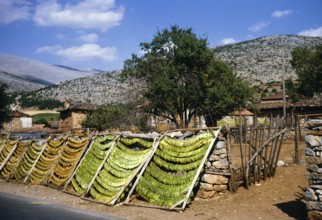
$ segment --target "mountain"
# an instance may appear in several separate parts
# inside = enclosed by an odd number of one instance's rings
[[[294,35],[272,35],[238,43],[221,46],[214,48],[215,52],[217,58],[227,62],[230,66],[234,68],[238,76],[246,80],[254,85],[263,83],[267,83],[277,81],[281,81],[282,73],[282,50],[284,53],[284,63],[285,79],[290,78],[295,79],[296,75],[290,64],[292,57],[291,53],[294,48],[301,46],[306,46],[310,47],[318,44],[322,44],[322,37],[310,37]]]
[[[0,54],[0,82],[5,82],[9,87],[11,91],[30,91],[45,87],[54,83],[57,83],[93,74],[98,72],[94,70],[87,71],[85,70],[80,70],[64,66],[57,66],[45,63],[38,61],[16,56]]]
[[[282,67],[282,55],[281,51],[284,51],[285,77],[295,79],[296,76],[290,64],[291,56],[291,51],[296,47],[305,45],[310,46],[322,44],[322,37],[308,37],[293,35],[273,35],[233,44],[227,45],[214,48],[215,52],[217,58],[225,61],[235,69],[237,75],[254,85],[261,84],[268,84],[281,81]],[[78,102],[87,102],[95,104],[116,103],[122,103],[134,100],[140,96],[143,85],[141,81],[133,79],[123,82],[119,81],[119,71],[112,72],[103,72],[53,85],[39,90],[33,94],[37,97],[50,98],[62,101],[68,100],[73,103]],[[276,84],[275,88],[270,88],[270,90],[280,89],[280,84]]]
[[[62,101],[68,101],[73,104],[74,103],[90,103],[95,104],[118,103],[126,103],[135,100],[140,97],[141,93],[141,89],[143,85],[139,80],[135,79],[129,79],[124,81],[120,81],[119,71],[114,71],[112,72],[103,72],[80,78],[72,80],[66,81],[62,83],[41,89],[33,93],[34,96],[37,97],[49,99],[56,99]]]
[[[49,82],[35,77],[24,75],[26,76],[18,76],[2,71],[0,71],[0,83],[4,83],[4,84],[8,85],[8,90],[9,92],[13,92],[32,91],[37,90],[46,86],[49,86],[53,84]]]

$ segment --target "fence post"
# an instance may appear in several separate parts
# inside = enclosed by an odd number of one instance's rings
[[[295,138],[294,136],[295,142],[295,155],[294,160],[295,164],[298,164],[299,162],[299,154],[298,150],[299,146],[299,131],[300,127],[298,119],[299,121],[299,119],[297,115],[295,115],[295,129],[294,127],[295,134]]]

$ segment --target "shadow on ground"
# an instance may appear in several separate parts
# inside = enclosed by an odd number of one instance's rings
[[[273,205],[279,208],[279,209],[291,217],[298,220],[306,220],[308,215],[308,212],[306,208],[306,205],[303,200],[299,199],[295,199],[297,200],[281,203],[280,203]]]

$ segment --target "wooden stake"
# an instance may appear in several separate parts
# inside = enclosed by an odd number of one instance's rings
[[[185,198],[182,206],[182,210],[184,210],[186,206],[188,200],[195,184],[205,163],[206,160],[215,142],[221,129],[220,127],[216,132],[215,137],[213,138],[211,143],[210,143],[208,148],[200,165],[193,180]],[[170,208],[172,209],[176,207],[177,206],[174,206]]]
[[[20,139],[15,143],[15,144],[5,159],[0,166],[0,172],[6,164],[7,162],[15,151],[18,146],[19,141]]]
[[[40,158],[42,154],[46,148],[48,144],[49,139],[48,137],[46,144],[45,142],[44,146],[40,152],[34,163],[26,176],[23,181],[23,183],[25,183],[29,177],[37,163]]]
[[[93,138],[89,136],[89,141],[82,151],[83,151],[81,155],[78,159],[76,164],[72,172],[72,175],[68,178],[63,187],[63,191],[65,190],[68,184],[69,184],[73,177],[76,172],[77,169],[84,159],[89,150],[92,146],[94,142],[95,138],[94,136]],[[88,130],[88,135],[89,133],[89,128]]]
[[[145,159],[137,169],[136,167],[136,169],[132,174],[132,175],[129,179],[124,185],[120,191],[117,195],[110,203],[112,205],[114,205],[116,201],[117,201],[124,191],[129,184],[130,184],[137,174],[148,161],[149,160],[150,162],[150,155],[152,151],[154,155],[155,150],[157,149],[158,145],[157,145],[154,150],[153,146],[154,148],[156,142],[156,138],[154,138],[152,150],[151,148],[151,151],[147,156]]]
[[[84,198],[87,195],[95,180],[97,176],[101,170],[104,165],[105,162],[109,156],[112,150],[116,144],[116,143],[120,136],[118,135],[114,140],[114,141],[109,149],[106,154],[103,160],[92,179],[86,191],[82,197],[80,198]]]
[[[10,133],[8,133],[8,134],[2,145],[0,149],[0,151],[1,153],[4,147],[5,147],[6,143],[10,136]]]
[[[281,149],[284,136],[285,133],[283,133],[282,132],[281,137],[277,153],[276,158],[276,159],[273,169],[272,176],[275,176],[276,169],[279,157],[280,151]]]
[[[134,191],[139,180],[143,174],[145,172],[146,168],[150,162],[154,155],[154,154],[158,147],[160,142],[164,137],[167,133],[166,131],[158,140],[154,143],[152,151],[151,151],[149,156],[146,161],[135,181],[131,189],[128,194],[127,198],[125,200],[125,204],[128,204],[129,202],[130,197]]]

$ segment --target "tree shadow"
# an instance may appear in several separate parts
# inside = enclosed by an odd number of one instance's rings
[[[295,219],[300,220],[306,220],[308,216],[308,210],[307,210],[304,198],[304,194],[298,193],[294,194],[298,197],[293,201],[292,201],[281,203],[274,204],[274,206],[278,207],[278,208],[289,216]],[[304,193],[305,189],[304,188],[300,187]]]

